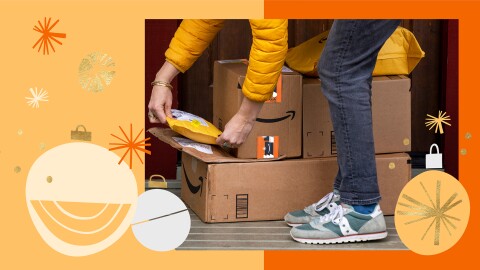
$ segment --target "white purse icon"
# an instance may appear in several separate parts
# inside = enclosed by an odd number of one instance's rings
[[[426,154],[425,163],[426,161],[426,169],[441,168],[442,168],[442,155],[439,150],[438,145],[434,143],[434,144],[431,145],[429,154]],[[436,149],[436,153],[432,153],[432,150],[434,146]]]

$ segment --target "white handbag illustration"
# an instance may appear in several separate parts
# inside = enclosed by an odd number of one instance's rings
[[[439,150],[438,145],[434,143],[434,144],[431,145],[429,154],[426,154],[425,160],[426,164],[426,169],[441,168],[442,168],[442,155]],[[432,150],[434,146],[436,149],[436,153],[432,153]]]

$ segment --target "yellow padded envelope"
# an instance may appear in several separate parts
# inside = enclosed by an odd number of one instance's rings
[[[378,54],[377,61],[373,74],[374,76],[389,75],[406,75],[410,74],[419,62],[425,55],[413,34],[408,30],[402,27],[398,27],[385,43]],[[286,57],[286,63],[291,69],[308,76],[318,77],[317,70],[317,65],[327,40],[329,31],[326,31],[289,50]]]
[[[167,122],[171,129],[180,134],[190,139],[200,143],[211,144],[216,144],[216,139],[222,132],[211,123],[202,118],[192,114],[182,111],[173,109],[172,112],[173,118],[167,118]]]

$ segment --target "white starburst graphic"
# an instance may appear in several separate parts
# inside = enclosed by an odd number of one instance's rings
[[[24,97],[28,100],[27,103],[28,105],[34,108],[39,108],[39,102],[43,102],[41,101],[47,102],[48,100],[48,92],[42,88],[39,91],[36,86],[35,88],[30,88],[29,90],[32,96],[33,97]]]

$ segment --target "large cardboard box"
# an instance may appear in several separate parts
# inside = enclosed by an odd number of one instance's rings
[[[216,146],[212,148],[212,154],[206,154],[189,147],[182,147],[170,137],[176,136],[172,130],[151,129],[150,132],[163,141],[182,151],[182,169],[181,198],[199,217],[203,221],[208,223],[271,220],[281,220],[287,212],[300,209],[318,200],[333,189],[333,182],[338,170],[336,157],[311,159],[259,160],[233,158]],[[394,209],[401,190],[411,177],[410,158],[406,153],[380,155],[376,157],[380,191],[383,198],[380,204],[385,215],[394,214]]]
[[[411,151],[411,107],[410,78],[403,76],[382,76],[380,77],[374,77],[372,84],[372,111],[373,129],[375,144],[375,153],[379,154],[384,153],[388,153],[407,152]],[[328,102],[321,91],[320,86],[320,80],[309,78],[303,80],[303,157],[308,158],[336,156],[336,147],[335,136],[331,120]]]
[[[233,150],[232,155],[239,158],[273,158],[281,156],[290,157],[301,157],[302,123],[302,76],[284,67],[274,92],[275,96],[264,104],[252,131],[244,144],[237,149]],[[237,112],[243,100],[244,96],[242,92],[242,88],[248,66],[246,60],[226,60],[214,62],[213,110],[213,124],[223,130],[224,126]]]

